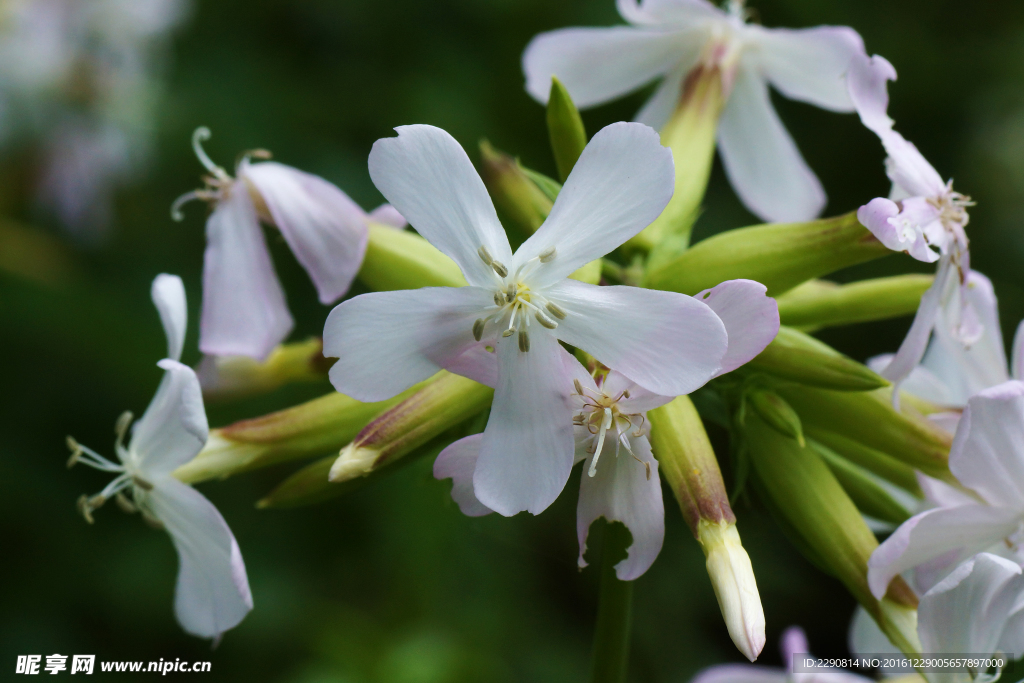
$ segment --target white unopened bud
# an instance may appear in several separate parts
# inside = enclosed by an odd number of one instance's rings
[[[729,633],[735,645],[750,661],[755,661],[765,644],[765,619],[750,560],[742,545],[734,523],[700,520],[698,538],[707,558],[707,569]]]

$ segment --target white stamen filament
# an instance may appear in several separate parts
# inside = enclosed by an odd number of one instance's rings
[[[211,130],[203,125],[194,131],[192,138],[192,144],[195,154],[202,165],[212,174],[220,180],[230,180],[230,178],[224,169],[214,163],[202,147],[202,142],[209,140],[212,136]]]
[[[607,430],[612,426],[613,417],[611,408],[604,408],[601,424],[598,434],[598,438],[593,457],[590,467],[588,471],[588,476],[593,477],[596,475],[596,468],[603,446]]]

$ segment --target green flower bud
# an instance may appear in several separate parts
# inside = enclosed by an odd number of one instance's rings
[[[564,183],[587,143],[587,137],[581,117],[568,92],[556,77],[552,77],[552,83],[547,107],[546,118],[552,149],[560,179]]]
[[[485,139],[480,142],[481,164],[480,173],[491,197],[504,219],[510,222],[528,235],[536,231],[548,216],[553,204],[554,197],[547,194],[530,176],[516,159],[492,147]]]
[[[920,499],[923,495],[914,468],[880,451],[828,430],[813,426],[808,426],[805,431],[806,436],[849,461],[909,492]]]
[[[704,240],[664,263],[650,265],[644,286],[692,295],[730,279],[745,278],[760,282],[766,286],[771,297],[780,294],[808,280],[892,253],[858,222],[855,213],[803,223],[767,224],[726,231]]]
[[[874,518],[897,526],[910,518],[911,513],[888,492],[870,473],[840,456],[824,445],[811,441],[810,445],[817,452],[858,509],[863,513]]]
[[[821,280],[811,280],[788,291],[777,298],[782,324],[801,328],[805,330],[899,317],[916,313],[922,295],[931,285],[934,279],[933,275],[909,274],[904,275],[858,281],[843,285]]]
[[[377,291],[387,291],[434,286],[464,286],[466,282],[458,266],[449,258],[420,236],[412,232],[378,224],[370,223],[368,244],[362,265],[358,274],[359,279],[370,288]]]
[[[840,354],[829,346],[800,331],[783,326],[776,337],[765,349],[747,365],[748,370],[755,370],[805,385],[844,391],[864,391],[887,386],[889,382],[865,366]]]
[[[756,389],[746,395],[747,403],[766,423],[781,434],[796,440],[802,447],[805,443],[801,422],[799,417],[789,404],[776,393],[771,391]]]
[[[205,356],[196,371],[202,383],[204,400],[211,401],[232,399],[253,395],[268,393],[288,383],[323,381],[333,361],[328,361],[322,354],[322,338],[313,338],[308,341],[278,345],[262,363],[247,356]]]

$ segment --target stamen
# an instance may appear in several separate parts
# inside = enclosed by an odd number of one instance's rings
[[[115,424],[115,428],[116,440],[115,444],[117,448],[124,448],[123,444],[124,438],[131,423],[133,418],[133,415],[131,411],[125,411],[120,415]]]
[[[508,285],[505,294],[506,302],[510,303],[515,300],[518,292],[517,286],[513,283]]]
[[[74,466],[79,460],[83,453],[82,448],[74,438],[69,435],[66,438],[66,443],[69,449],[72,453],[67,462],[67,467],[70,468]]]
[[[157,518],[144,508],[140,508],[141,515],[146,524],[157,530],[165,530],[165,525]]]
[[[132,480],[134,484],[146,491],[149,491],[153,489],[153,484],[142,478],[136,475],[132,475]]]
[[[192,145],[195,153],[200,162],[206,169],[217,177],[223,179],[227,177],[226,172],[222,168],[215,164],[202,147],[202,142],[209,140],[212,135],[211,131],[206,126],[201,126],[194,131],[192,138]]]
[[[624,390],[622,393],[622,397],[626,399],[630,398],[630,393],[628,390]]]
[[[583,387],[578,379],[574,378],[573,381],[575,390],[578,395],[583,396],[584,394]]]
[[[490,264],[493,270],[502,278],[507,277],[508,271],[506,267],[498,261],[494,260]]]
[[[530,344],[528,335],[525,330],[520,330],[518,336],[518,344],[520,352],[528,352],[530,348]]]
[[[76,503],[77,510],[83,517],[88,524],[94,524],[94,519],[91,514],[93,508],[91,507],[89,497],[83,494],[78,499]]]
[[[125,496],[123,492],[118,492],[115,497],[115,501],[120,509],[127,514],[133,514],[138,512],[138,508]]]
[[[539,255],[539,259],[541,263],[548,263],[554,260],[556,256],[556,248],[553,246],[543,252]]]
[[[480,341],[483,333],[486,321],[485,319],[477,319],[473,325],[473,335],[476,341]]]
[[[502,337],[505,338],[509,337],[515,334],[516,330],[514,327],[510,327],[510,328],[506,330],[502,333]]]
[[[194,190],[186,193],[178,197],[172,204],[170,212],[173,221],[179,222],[183,220],[184,215],[180,208],[192,200],[203,199],[204,190]]]
[[[543,313],[537,310],[535,317],[539,323],[543,326],[548,329],[553,329],[557,328],[558,324]]]
[[[503,295],[499,292],[494,292],[494,299],[495,305],[501,308],[507,303]]]
[[[549,301],[546,305],[546,310],[559,320],[564,320],[567,315],[565,311],[553,303]]]
[[[485,246],[481,246],[478,250],[478,254],[482,261],[487,265],[492,267],[494,260]]]
[[[606,433],[611,426],[613,420],[612,411],[605,407],[604,414],[598,434],[598,440],[595,449],[593,458],[587,475],[593,478],[596,474],[596,468],[598,460],[602,451]]]
[[[248,161],[249,159],[266,160],[272,159],[273,155],[269,150],[258,148],[251,150],[245,151],[238,155],[236,159],[235,166],[239,166],[244,161]]]

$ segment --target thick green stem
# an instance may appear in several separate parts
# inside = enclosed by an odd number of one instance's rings
[[[633,585],[631,581],[620,581],[615,574],[615,564],[625,557],[631,538],[625,526],[619,523],[605,523],[604,528],[599,605],[594,640],[592,679],[593,683],[625,683],[627,674],[630,641]]]

